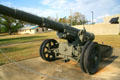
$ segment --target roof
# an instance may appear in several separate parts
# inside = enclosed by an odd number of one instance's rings
[[[40,26],[28,26],[26,27],[20,28],[20,30],[26,30],[35,29],[39,27]]]

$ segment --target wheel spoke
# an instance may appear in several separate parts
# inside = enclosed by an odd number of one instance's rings
[[[49,46],[51,49],[51,42],[49,42]]]
[[[49,48],[47,47],[44,48],[44,53],[48,52],[49,50]]]
[[[49,49],[47,46],[45,48]]]
[[[51,41],[50,43],[49,41],[49,45],[50,49],[54,47],[55,43]]]

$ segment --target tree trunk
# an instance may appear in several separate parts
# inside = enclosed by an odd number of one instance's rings
[[[44,28],[42,28],[42,32],[44,32]]]
[[[8,35],[12,35],[11,29],[10,28],[8,33],[10,34]]]
[[[12,35],[11,24],[8,24],[8,34],[11,35]]]

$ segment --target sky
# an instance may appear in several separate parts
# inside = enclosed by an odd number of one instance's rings
[[[92,17],[92,12],[91,14],[92,10],[94,14],[94,22],[98,22],[98,23],[102,21],[103,17],[119,14],[120,14],[120,0],[0,0],[0,4],[4,4],[3,5],[18,9],[34,14],[39,16],[46,17],[50,16],[55,18],[58,17],[58,18],[67,16],[67,17],[74,13],[75,12],[81,12],[79,13],[84,14],[87,20],[91,21]]]

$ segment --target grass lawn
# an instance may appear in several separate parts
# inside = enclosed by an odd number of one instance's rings
[[[56,38],[55,32],[49,32],[45,33],[35,34],[29,35],[31,34],[27,35],[29,34],[23,35],[3,35],[5,36],[1,35],[0,36],[0,45],[13,44],[18,43],[29,42],[33,41],[31,42],[36,41],[43,40],[49,38]]]
[[[54,38],[58,40],[58,42],[64,41],[62,40],[57,38],[56,33],[57,32],[45,32],[47,33],[43,33],[31,35],[10,35],[12,36],[8,35],[0,35],[0,45],[16,44],[17,44],[19,45],[15,45],[0,47],[0,50],[1,48],[2,52],[0,52],[0,65],[2,65],[6,63],[9,63],[9,60],[5,58],[7,57],[3,56],[5,55],[7,56],[12,60],[18,61],[30,58],[38,57],[39,55],[39,50],[40,44],[41,44],[43,40],[51,38]],[[116,48],[120,48],[120,36],[118,35],[114,35],[109,36],[96,36],[95,42],[96,40],[98,43],[102,43],[103,42],[104,44],[111,45],[111,46]],[[31,42],[32,43],[23,44],[27,42]]]
[[[115,48],[120,48],[120,35],[97,35],[94,41],[95,41],[101,44],[102,43],[107,44],[105,45],[109,45]]]

